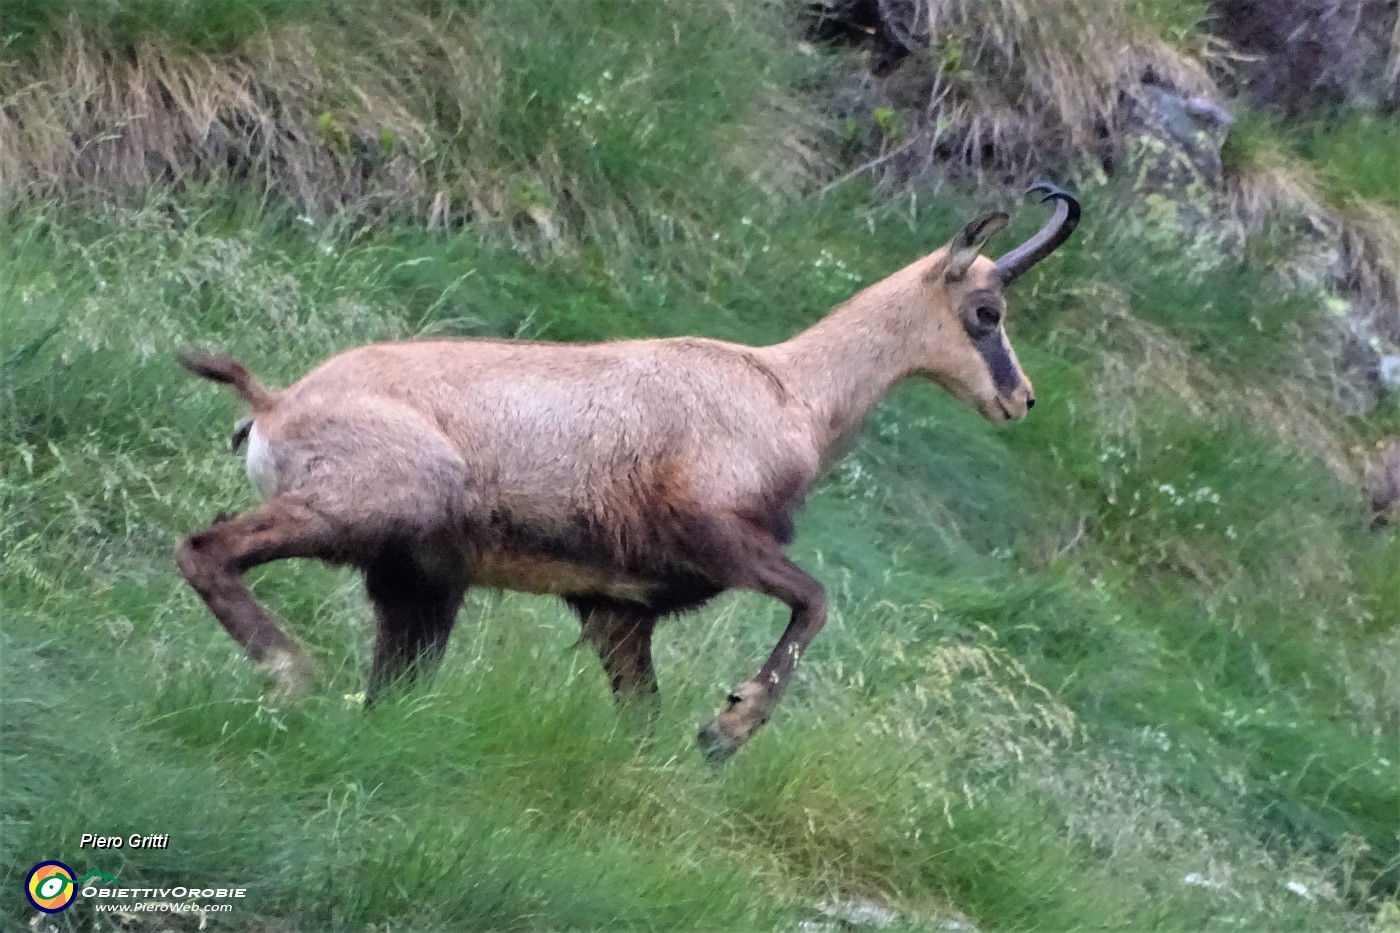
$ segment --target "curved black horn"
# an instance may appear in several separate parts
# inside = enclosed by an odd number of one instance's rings
[[[1072,194],[1047,183],[1041,183],[1029,188],[1026,194],[1046,192],[1040,203],[1053,200],[1057,202],[1054,214],[1038,232],[1025,242],[996,260],[996,272],[1003,286],[1009,285],[1030,268],[1045,258],[1065,242],[1075,230],[1080,218],[1080,204]]]

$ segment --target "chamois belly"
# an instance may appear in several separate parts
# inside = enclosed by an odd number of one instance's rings
[[[656,583],[634,576],[604,568],[539,556],[496,551],[479,555],[469,565],[469,579],[472,585],[545,595],[599,595],[646,604],[658,587]]]

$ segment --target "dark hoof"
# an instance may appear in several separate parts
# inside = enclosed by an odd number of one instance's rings
[[[724,764],[737,751],[737,747],[711,723],[700,730],[697,736],[697,741],[707,762],[716,766]]]
[[[271,703],[288,704],[298,701],[309,693],[314,684],[314,672],[303,650],[298,646],[270,649],[260,664],[274,679],[274,685],[268,696]]]

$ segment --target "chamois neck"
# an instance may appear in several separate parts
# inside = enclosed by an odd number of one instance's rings
[[[784,365],[785,373],[795,394],[802,398],[811,412],[813,433],[824,459],[858,431],[869,413],[894,386],[920,368],[933,322],[919,297],[918,263],[860,292],[808,329],[771,349]]]

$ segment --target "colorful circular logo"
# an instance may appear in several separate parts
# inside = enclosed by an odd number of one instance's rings
[[[34,866],[27,875],[25,886],[26,896],[31,905],[39,911],[51,914],[61,912],[71,905],[76,895],[76,886],[73,872],[65,863],[50,860],[42,862]]]

